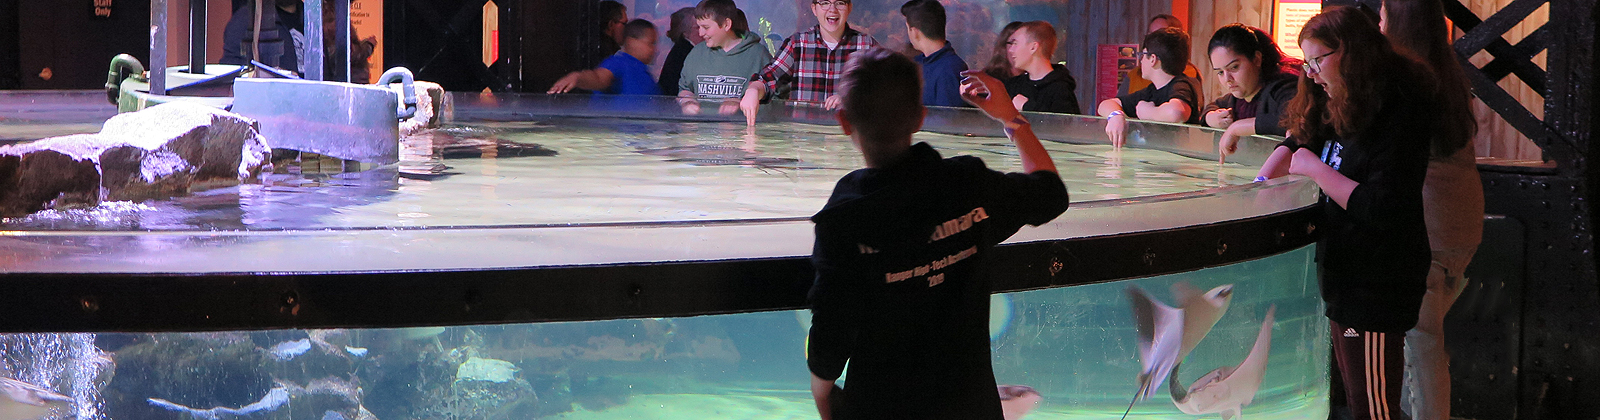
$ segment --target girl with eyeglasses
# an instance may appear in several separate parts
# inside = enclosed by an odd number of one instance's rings
[[[1021,70],[1013,67],[1008,56],[1008,48],[1011,43],[1009,38],[1025,23],[1020,21],[1012,21],[1003,28],[997,38],[989,61],[983,71],[990,76],[1003,81],[1022,74]]]
[[[1405,418],[1400,409],[1404,334],[1416,324],[1431,260],[1423,216],[1422,189],[1428,161],[1430,140],[1440,125],[1436,84],[1426,66],[1395,51],[1373,20],[1354,8],[1334,7],[1308,20],[1298,39],[1308,59],[1295,96],[1283,120],[1290,137],[1278,147],[1261,171],[1266,178],[1296,173],[1313,179],[1323,191],[1323,218],[1315,227],[1323,236],[1318,247],[1321,289],[1331,327],[1336,376],[1340,378],[1348,408],[1355,419]]]
[[[1265,30],[1237,23],[1220,27],[1209,40],[1208,53],[1213,73],[1228,91],[1205,108],[1202,121],[1206,126],[1225,129],[1219,141],[1219,152],[1224,158],[1236,151],[1238,138],[1257,134],[1282,136],[1286,133],[1280,123],[1281,116],[1296,93],[1301,60],[1286,57]]]

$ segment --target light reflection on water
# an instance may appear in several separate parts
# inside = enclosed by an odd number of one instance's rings
[[[766,124],[749,134],[738,124],[649,122],[593,119],[551,119],[534,122],[483,122],[472,125],[496,131],[507,140],[543,144],[560,152],[556,157],[445,160],[455,175],[432,180],[399,179],[393,170],[314,176],[282,174],[267,177],[262,184],[221,189],[169,200],[109,203],[94,209],[49,212],[4,223],[14,229],[147,230],[443,226],[808,216],[822,205],[837,178],[862,164],[858,152],[836,127],[798,124]],[[333,342],[373,351],[336,374],[362,378],[364,402],[382,418],[421,418],[424,411],[395,411],[431,403],[410,393],[412,384],[432,383],[435,391],[451,389],[455,364],[473,355],[516,363],[522,378],[557,398],[563,382],[572,407],[553,418],[814,418],[803,363],[804,332],[791,312],[773,312],[684,318],[437,328],[425,331],[341,330],[347,337]],[[1014,312],[994,342],[996,372],[1001,382],[1033,385],[1046,395],[1045,405],[1027,419],[1115,418],[1132,394],[1138,365],[1131,319],[1120,291],[1131,283],[1156,292],[1181,279],[1203,287],[1230,282],[1241,287],[1233,308],[1181,372],[1185,385],[1212,368],[1239,362],[1265,306],[1276,302],[1279,311],[1269,374],[1256,401],[1244,410],[1252,418],[1325,418],[1327,333],[1308,268],[1311,252],[1305,249],[1241,264],[1157,278],[1010,294]],[[1253,169],[1144,150],[1047,143],[1075,199],[1114,199],[1189,191],[1249,181]],[[184,351],[203,353],[212,347],[243,346],[242,354],[311,335],[309,330],[194,334],[139,335],[120,348],[122,375],[109,388],[130,391],[108,409],[148,408],[147,398],[210,402],[218,389],[164,393],[158,380],[132,374],[176,353],[157,353],[139,362],[133,350],[182,337],[199,344]],[[934,145],[943,155],[971,154],[1004,171],[1021,167],[1014,148],[1005,139],[920,133],[916,138]],[[244,397],[216,403],[236,407],[259,398],[275,371],[294,372],[275,364],[239,374],[262,381],[254,387],[238,379],[224,383]],[[1171,419],[1214,418],[1180,414],[1159,396],[1135,406],[1133,417]],[[410,371],[429,363],[445,373]],[[172,371],[166,380],[196,373]],[[86,238],[86,242],[126,239]]]
[[[49,211],[35,216],[4,221],[8,228],[26,230],[259,230],[343,227],[413,227],[545,224],[807,217],[821,207],[837,179],[863,164],[859,153],[837,127],[791,123],[761,124],[752,131],[739,124],[569,118],[468,122],[469,132],[488,133],[505,140],[540,144],[557,151],[558,156],[445,159],[448,176],[427,180],[396,178],[392,166],[360,173],[300,174],[282,167],[259,183],[214,190],[174,199],[145,201],[134,207],[109,205],[89,213]],[[1128,198],[1191,191],[1246,182],[1255,174],[1250,168],[1189,158],[1152,150],[1045,142],[1075,201]],[[915,140],[928,142],[946,156],[965,154],[983,158],[989,167],[1007,172],[1020,169],[1016,148],[1005,138],[918,133]]]

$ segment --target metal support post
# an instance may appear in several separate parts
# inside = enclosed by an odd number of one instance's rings
[[[165,95],[167,86],[165,74],[167,65],[167,0],[151,0],[150,36],[149,69],[149,86],[151,94]]]
[[[324,38],[322,12],[324,5],[322,0],[305,0],[304,5],[304,28],[307,41],[305,56],[301,58],[303,69],[302,77],[307,80],[324,81]]]
[[[189,44],[189,74],[206,74],[206,68],[207,6],[208,0],[189,0],[190,19],[189,24],[190,29]]]

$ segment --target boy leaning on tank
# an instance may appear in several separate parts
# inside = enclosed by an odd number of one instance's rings
[[[991,365],[988,325],[990,283],[983,265],[993,248],[1023,226],[1046,224],[1067,209],[1069,196],[1048,154],[1009,99],[1001,82],[980,72],[965,72],[962,97],[1002,123],[1021,156],[1023,172],[1006,174],[987,168],[979,158],[964,155],[945,159],[927,143],[912,143],[912,134],[920,129],[926,112],[922,102],[920,70],[910,58],[878,47],[857,53],[845,67],[840,80],[840,126],[864,155],[866,165],[839,180],[826,206],[814,216],[816,238],[812,260],[817,274],[810,295],[813,317],[807,351],[813,394],[822,419],[835,418],[1002,419],[1002,407]],[[849,360],[849,379],[841,391],[834,384]]]

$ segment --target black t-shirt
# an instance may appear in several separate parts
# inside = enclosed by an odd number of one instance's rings
[[[1395,78],[1384,92],[1382,105],[1374,111],[1376,117],[1365,129],[1344,138],[1327,132],[1304,144],[1294,139],[1285,140],[1283,146],[1309,148],[1344,176],[1358,183],[1343,208],[1330,200],[1323,199],[1324,218],[1319,228],[1323,236],[1318,248],[1322,292],[1328,317],[1339,324],[1367,331],[1400,333],[1415,327],[1432,258],[1423,215],[1422,187],[1427,173],[1429,143],[1438,119],[1431,117],[1435,108],[1426,104],[1427,92],[1399,81],[1416,79]]]
[[[1153,84],[1138,91],[1117,97],[1121,100],[1124,114],[1129,118],[1141,118],[1137,113],[1137,103],[1142,101],[1151,102],[1159,106],[1164,104],[1173,99],[1178,99],[1188,104],[1190,111],[1190,117],[1183,123],[1190,124],[1200,124],[1202,116],[1200,99],[1200,83],[1195,79],[1186,75],[1179,75],[1166,85],[1158,88]]]
[[[827,205],[814,216],[816,239],[812,261],[817,273],[810,297],[814,317],[807,350],[809,370],[820,378],[838,379],[848,359],[850,363],[841,416],[846,419],[912,418],[921,419],[1002,419],[990,359],[988,325],[990,281],[981,269],[993,246],[1013,235],[1023,224],[1038,225],[1051,221],[1068,207],[1068,194],[1058,175],[1051,172],[1005,174],[986,168],[981,159],[964,155],[943,160],[928,144],[918,143],[898,162],[890,167],[859,169],[840,179]]]
[[[1052,71],[1039,80],[1032,80],[1028,74],[1017,75],[1004,81],[1007,92],[1013,96],[1025,96],[1029,98],[1021,111],[1079,114],[1081,110],[1075,94],[1076,81],[1068,70],[1062,64],[1055,64]]]

